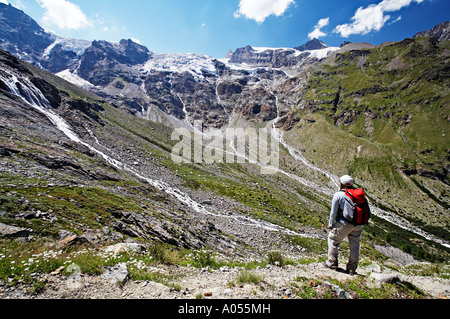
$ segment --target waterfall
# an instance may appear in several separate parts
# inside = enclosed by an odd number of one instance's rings
[[[81,141],[78,137],[72,130],[69,124],[52,110],[52,108],[49,102],[38,88],[27,78],[18,78],[13,74],[6,71],[2,71],[7,74],[7,78],[0,73],[0,80],[9,88],[9,92],[19,97],[30,106],[47,116],[48,119],[61,131],[70,139],[76,142],[80,143]]]

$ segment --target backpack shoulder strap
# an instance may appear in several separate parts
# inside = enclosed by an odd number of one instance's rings
[[[354,203],[356,199],[353,195],[349,190],[345,190],[345,194],[352,199],[352,200]]]

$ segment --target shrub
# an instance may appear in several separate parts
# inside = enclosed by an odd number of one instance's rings
[[[263,281],[263,278],[253,273],[246,271],[242,271],[244,272],[240,272],[237,278],[237,283],[239,284],[252,283],[257,284]]]
[[[267,259],[268,263],[272,265],[283,266],[286,264],[286,261],[282,254],[279,252],[271,252],[267,255]]]
[[[205,251],[201,250],[202,251],[195,251],[193,254],[193,260],[192,265],[195,267],[200,268],[211,267],[215,267],[218,265],[215,259],[213,252],[209,251]]]

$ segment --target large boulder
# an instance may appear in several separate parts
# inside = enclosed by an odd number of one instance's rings
[[[0,223],[0,238],[26,238],[30,236],[30,235],[33,231],[29,229],[7,225]]]

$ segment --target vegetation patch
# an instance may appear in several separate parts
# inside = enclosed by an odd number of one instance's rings
[[[427,299],[429,297],[416,287],[409,283],[403,283],[391,284],[387,283],[378,285],[373,285],[365,277],[358,277],[354,279],[343,282],[330,278],[320,280],[303,277],[299,277],[291,284],[293,295],[302,299],[340,299],[343,292],[348,298],[355,299]]]

